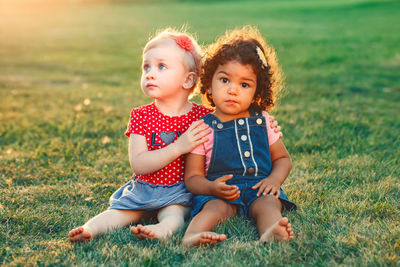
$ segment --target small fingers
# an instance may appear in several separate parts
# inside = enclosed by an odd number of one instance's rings
[[[191,129],[191,133],[194,137],[198,137],[199,136],[204,135],[205,131],[208,135],[211,131],[210,127],[206,124],[203,125],[199,126],[193,129]]]
[[[259,188],[262,182],[261,181],[257,183],[252,187],[253,190]]]
[[[196,121],[191,124],[189,128],[190,130],[196,128],[205,122],[204,121],[204,120],[201,119],[201,120]]]
[[[226,182],[228,180],[232,179],[233,175],[229,174],[230,175],[225,175],[216,179],[217,181],[222,182]]]
[[[237,191],[236,193],[230,196],[227,196],[223,198],[227,200],[229,201],[233,201],[238,199],[240,195],[240,191]]]
[[[275,187],[272,187],[269,193],[267,194],[274,196],[275,198],[279,198],[280,194],[280,190]]]
[[[238,187],[235,185],[233,185],[223,184],[221,188],[221,190],[225,191],[238,190]]]
[[[207,129],[209,130],[206,130],[202,132],[200,132],[198,133],[193,136],[194,140],[198,141],[205,138],[207,136],[211,133],[211,129]]]
[[[266,195],[270,193],[273,187],[271,185],[267,185],[264,190],[262,194],[263,195],[265,196]]]
[[[232,190],[227,191],[223,191],[222,190],[221,195],[225,197],[229,197],[238,193],[238,191],[240,195],[240,192],[237,188]]]
[[[261,194],[265,195],[265,192],[267,186],[269,186],[265,184],[261,184],[261,187],[260,185],[259,189],[257,193],[257,196],[260,196]]]
[[[198,126],[197,128],[196,126],[196,132],[201,132],[205,130],[210,129],[210,126],[208,124],[204,123],[203,124]]]
[[[207,138],[202,138],[194,142],[194,147],[198,147],[197,146],[206,142],[210,139]]]
[[[198,127],[198,129],[197,127],[198,131],[196,131],[194,135],[197,136],[203,136],[207,134],[211,133],[211,129],[207,124],[206,126],[202,128]]]
[[[235,194],[237,195],[232,196],[229,200],[229,201],[233,201],[237,200],[240,196],[240,193]]]

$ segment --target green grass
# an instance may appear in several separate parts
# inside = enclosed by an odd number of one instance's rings
[[[45,5],[33,0],[28,3],[5,0],[0,3],[0,256],[0,265],[110,265],[217,265],[221,266],[304,265],[396,265],[400,260],[400,192],[399,188],[400,124],[398,114],[400,99],[400,64],[399,31],[400,2],[396,1],[339,0],[335,1],[226,1],[198,3],[194,1],[172,2],[168,4],[121,1],[114,4],[99,3],[79,4],[75,1],[47,1]],[[297,213],[286,213],[293,225],[296,237],[292,243],[260,244],[253,222],[236,218],[219,226],[217,230],[228,234],[228,240],[212,248],[186,249],[181,246],[183,231],[164,242],[138,240],[125,228],[106,234],[89,243],[72,245],[67,240],[67,232],[107,208],[110,194],[128,180],[131,174],[127,153],[127,139],[123,135],[131,108],[151,101],[142,94],[139,86],[141,50],[148,38],[157,28],[187,24],[190,31],[196,33],[203,44],[208,44],[227,29],[246,24],[256,25],[276,49],[286,77],[285,92],[274,114],[283,129],[285,143],[292,157],[294,167],[284,186],[285,191],[299,206]],[[84,104],[85,99],[91,100],[89,105]]]

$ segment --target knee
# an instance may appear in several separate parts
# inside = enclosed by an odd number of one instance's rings
[[[210,213],[210,216],[224,218],[222,219],[226,219],[232,216],[234,212],[232,206],[223,200],[216,199],[208,202],[204,205],[203,209]]]
[[[250,209],[249,211],[251,216],[254,217],[255,213],[258,213],[258,211],[266,211],[270,209],[282,211],[282,205],[281,201],[274,196],[268,195],[261,197],[257,199],[251,204]]]
[[[161,209],[160,212],[166,213],[181,214],[185,214],[189,208],[181,205],[170,205],[172,206],[167,206]]]
[[[190,208],[179,205],[170,205],[172,206],[168,206],[162,209],[158,212],[158,218],[159,220],[164,218],[167,217],[171,216],[179,218],[183,218],[181,219],[184,220],[184,218],[190,209]]]
[[[270,195],[266,195],[261,198],[260,197],[261,202],[262,202],[267,205],[274,205],[281,206],[281,202],[280,199],[275,197],[275,196]]]

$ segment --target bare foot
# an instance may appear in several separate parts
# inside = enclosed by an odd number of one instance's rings
[[[226,240],[226,235],[224,234],[218,234],[214,232],[203,232],[199,233],[193,234],[183,237],[183,244],[190,247],[192,246],[213,245],[222,241]]]
[[[268,242],[276,240],[277,241],[288,241],[293,239],[293,233],[291,225],[288,221],[288,218],[284,217],[285,218],[282,218],[273,225],[265,232],[261,235],[260,241],[264,242]]]
[[[69,232],[69,238],[71,242],[79,242],[90,241],[92,238],[92,234],[87,230],[82,227],[79,227],[74,229]]]
[[[161,225],[162,224],[148,225],[144,226],[140,224],[139,225],[131,227],[131,232],[137,237],[141,239],[164,239],[172,235],[172,231],[166,227]]]

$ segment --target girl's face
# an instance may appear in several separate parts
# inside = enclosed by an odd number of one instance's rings
[[[184,63],[184,53],[182,49],[177,46],[174,40],[165,42],[145,52],[143,56],[141,83],[141,87],[145,95],[157,100],[167,101],[176,99],[180,94],[184,92],[183,85],[187,75],[188,71]]]
[[[249,117],[249,112],[248,110],[253,100],[257,86],[257,78],[251,65],[244,65],[236,61],[231,61],[223,65],[219,65],[214,74],[212,80],[211,88],[209,92],[216,107],[215,114],[221,121],[227,121],[242,117]]]

